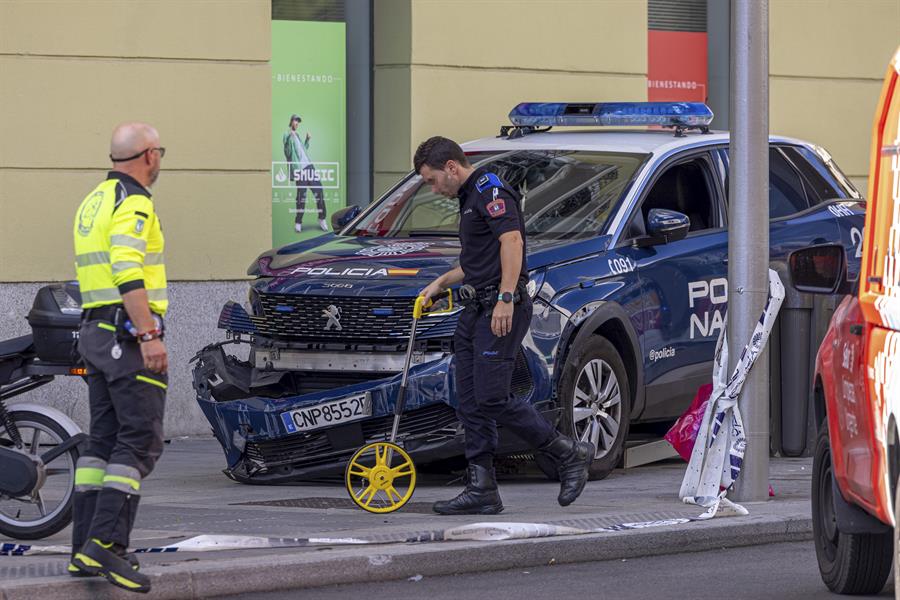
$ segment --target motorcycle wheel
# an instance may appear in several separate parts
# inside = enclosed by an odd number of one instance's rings
[[[71,522],[76,463],[81,449],[76,445],[44,466],[46,478],[42,486],[27,496],[12,497],[0,494],[0,535],[15,539],[30,540],[44,538],[59,532]],[[19,411],[9,410],[23,440],[23,450],[39,457],[69,439],[70,435],[58,422],[43,414],[31,411]],[[0,443],[8,448],[16,447],[4,428],[0,433]]]

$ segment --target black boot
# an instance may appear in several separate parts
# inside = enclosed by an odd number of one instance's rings
[[[75,555],[72,563],[83,572],[89,575],[101,575],[111,583],[126,590],[142,593],[150,592],[151,586],[149,577],[134,569],[132,564],[126,559],[124,546],[111,543],[105,543],[95,538],[91,538]]]
[[[76,491],[73,495],[72,547],[71,559],[67,571],[71,577],[88,577],[94,575],[83,571],[76,566],[73,561],[75,555],[81,548],[87,540],[95,509],[99,489],[92,489],[85,491]],[[128,552],[124,557],[135,570],[139,570],[140,566],[136,555]]]
[[[551,457],[556,463],[561,486],[558,501],[561,506],[568,506],[581,494],[588,479],[589,469],[595,455],[596,450],[593,444],[589,442],[577,442],[573,439],[563,435],[559,435],[538,449]]]
[[[448,501],[438,501],[433,506],[434,512],[444,515],[478,514],[487,515],[500,513],[503,509],[502,502],[498,490],[494,469],[474,464],[469,464],[467,472],[467,483],[465,488],[458,496]]]
[[[100,573],[92,573],[81,570],[74,562],[75,551],[73,551],[71,559],[67,569],[68,574],[73,577],[90,577],[98,575]],[[123,558],[130,564],[132,569],[136,571],[140,570],[140,565],[135,553],[126,553]]]
[[[126,548],[129,546],[131,530],[135,520],[141,496],[105,486],[98,495],[96,505],[94,517],[88,537],[109,541]]]

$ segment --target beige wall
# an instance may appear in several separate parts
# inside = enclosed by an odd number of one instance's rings
[[[153,191],[167,241],[168,273],[174,281],[241,278],[252,257],[271,244],[270,153],[270,0],[159,0],[149,3],[120,0],[4,0],[0,6],[0,281],[46,281],[72,278],[72,221],[77,205],[108,170],[108,141],[112,128],[121,120],[145,120],[157,126],[167,153],[160,178]]]
[[[771,0],[770,8],[770,132],[811,140],[827,148],[844,171],[865,195],[869,158],[869,144],[873,117],[887,63],[900,41],[900,0]]]
[[[501,124],[508,124],[508,111],[520,101],[646,100],[647,60],[647,4],[645,0],[606,0],[602,2],[577,0],[457,0],[451,3],[440,0],[377,0],[375,7],[375,163],[374,186],[376,195],[411,168],[411,157],[420,141],[437,134],[463,141],[497,134]]]

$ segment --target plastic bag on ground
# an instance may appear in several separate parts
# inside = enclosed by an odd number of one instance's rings
[[[687,411],[678,419],[669,431],[665,434],[664,439],[670,443],[676,451],[685,461],[689,461],[691,456],[698,432],[702,423],[707,404],[714,386],[710,383],[701,386]]]

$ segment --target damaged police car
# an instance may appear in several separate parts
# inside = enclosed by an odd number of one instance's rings
[[[517,105],[500,135],[462,145],[474,166],[485,165],[520,192],[528,244],[529,293],[535,298],[532,324],[516,361],[512,392],[535,404],[561,431],[593,441],[598,451],[590,475],[601,479],[620,463],[631,423],[672,421],[686,409],[699,386],[709,381],[717,335],[723,326],[727,297],[729,135],[707,131],[712,114],[702,103],[543,104]],[[228,339],[200,350],[193,375],[197,399],[226,455],[228,476],[246,483],[276,483],[340,472],[357,447],[388,437],[416,295],[431,280],[453,267],[459,253],[457,201],[433,194],[418,175],[410,174],[368,208],[349,207],[334,215],[335,232],[263,253],[252,265],[248,307],[230,301],[218,320]],[[813,244],[841,242],[856,261],[849,270],[858,274],[864,202],[824,149],[803,141],[774,136],[770,138],[769,214],[772,265],[781,270],[790,251]],[[455,414],[453,338],[458,313],[421,318],[418,325],[405,412],[397,439],[420,465],[462,454],[462,431]],[[525,450],[522,441],[501,430],[501,449],[512,456]],[[601,129],[605,126],[663,125],[661,129]],[[235,342],[246,348],[240,357],[229,352]],[[549,132],[551,126],[575,126],[583,129]]]

